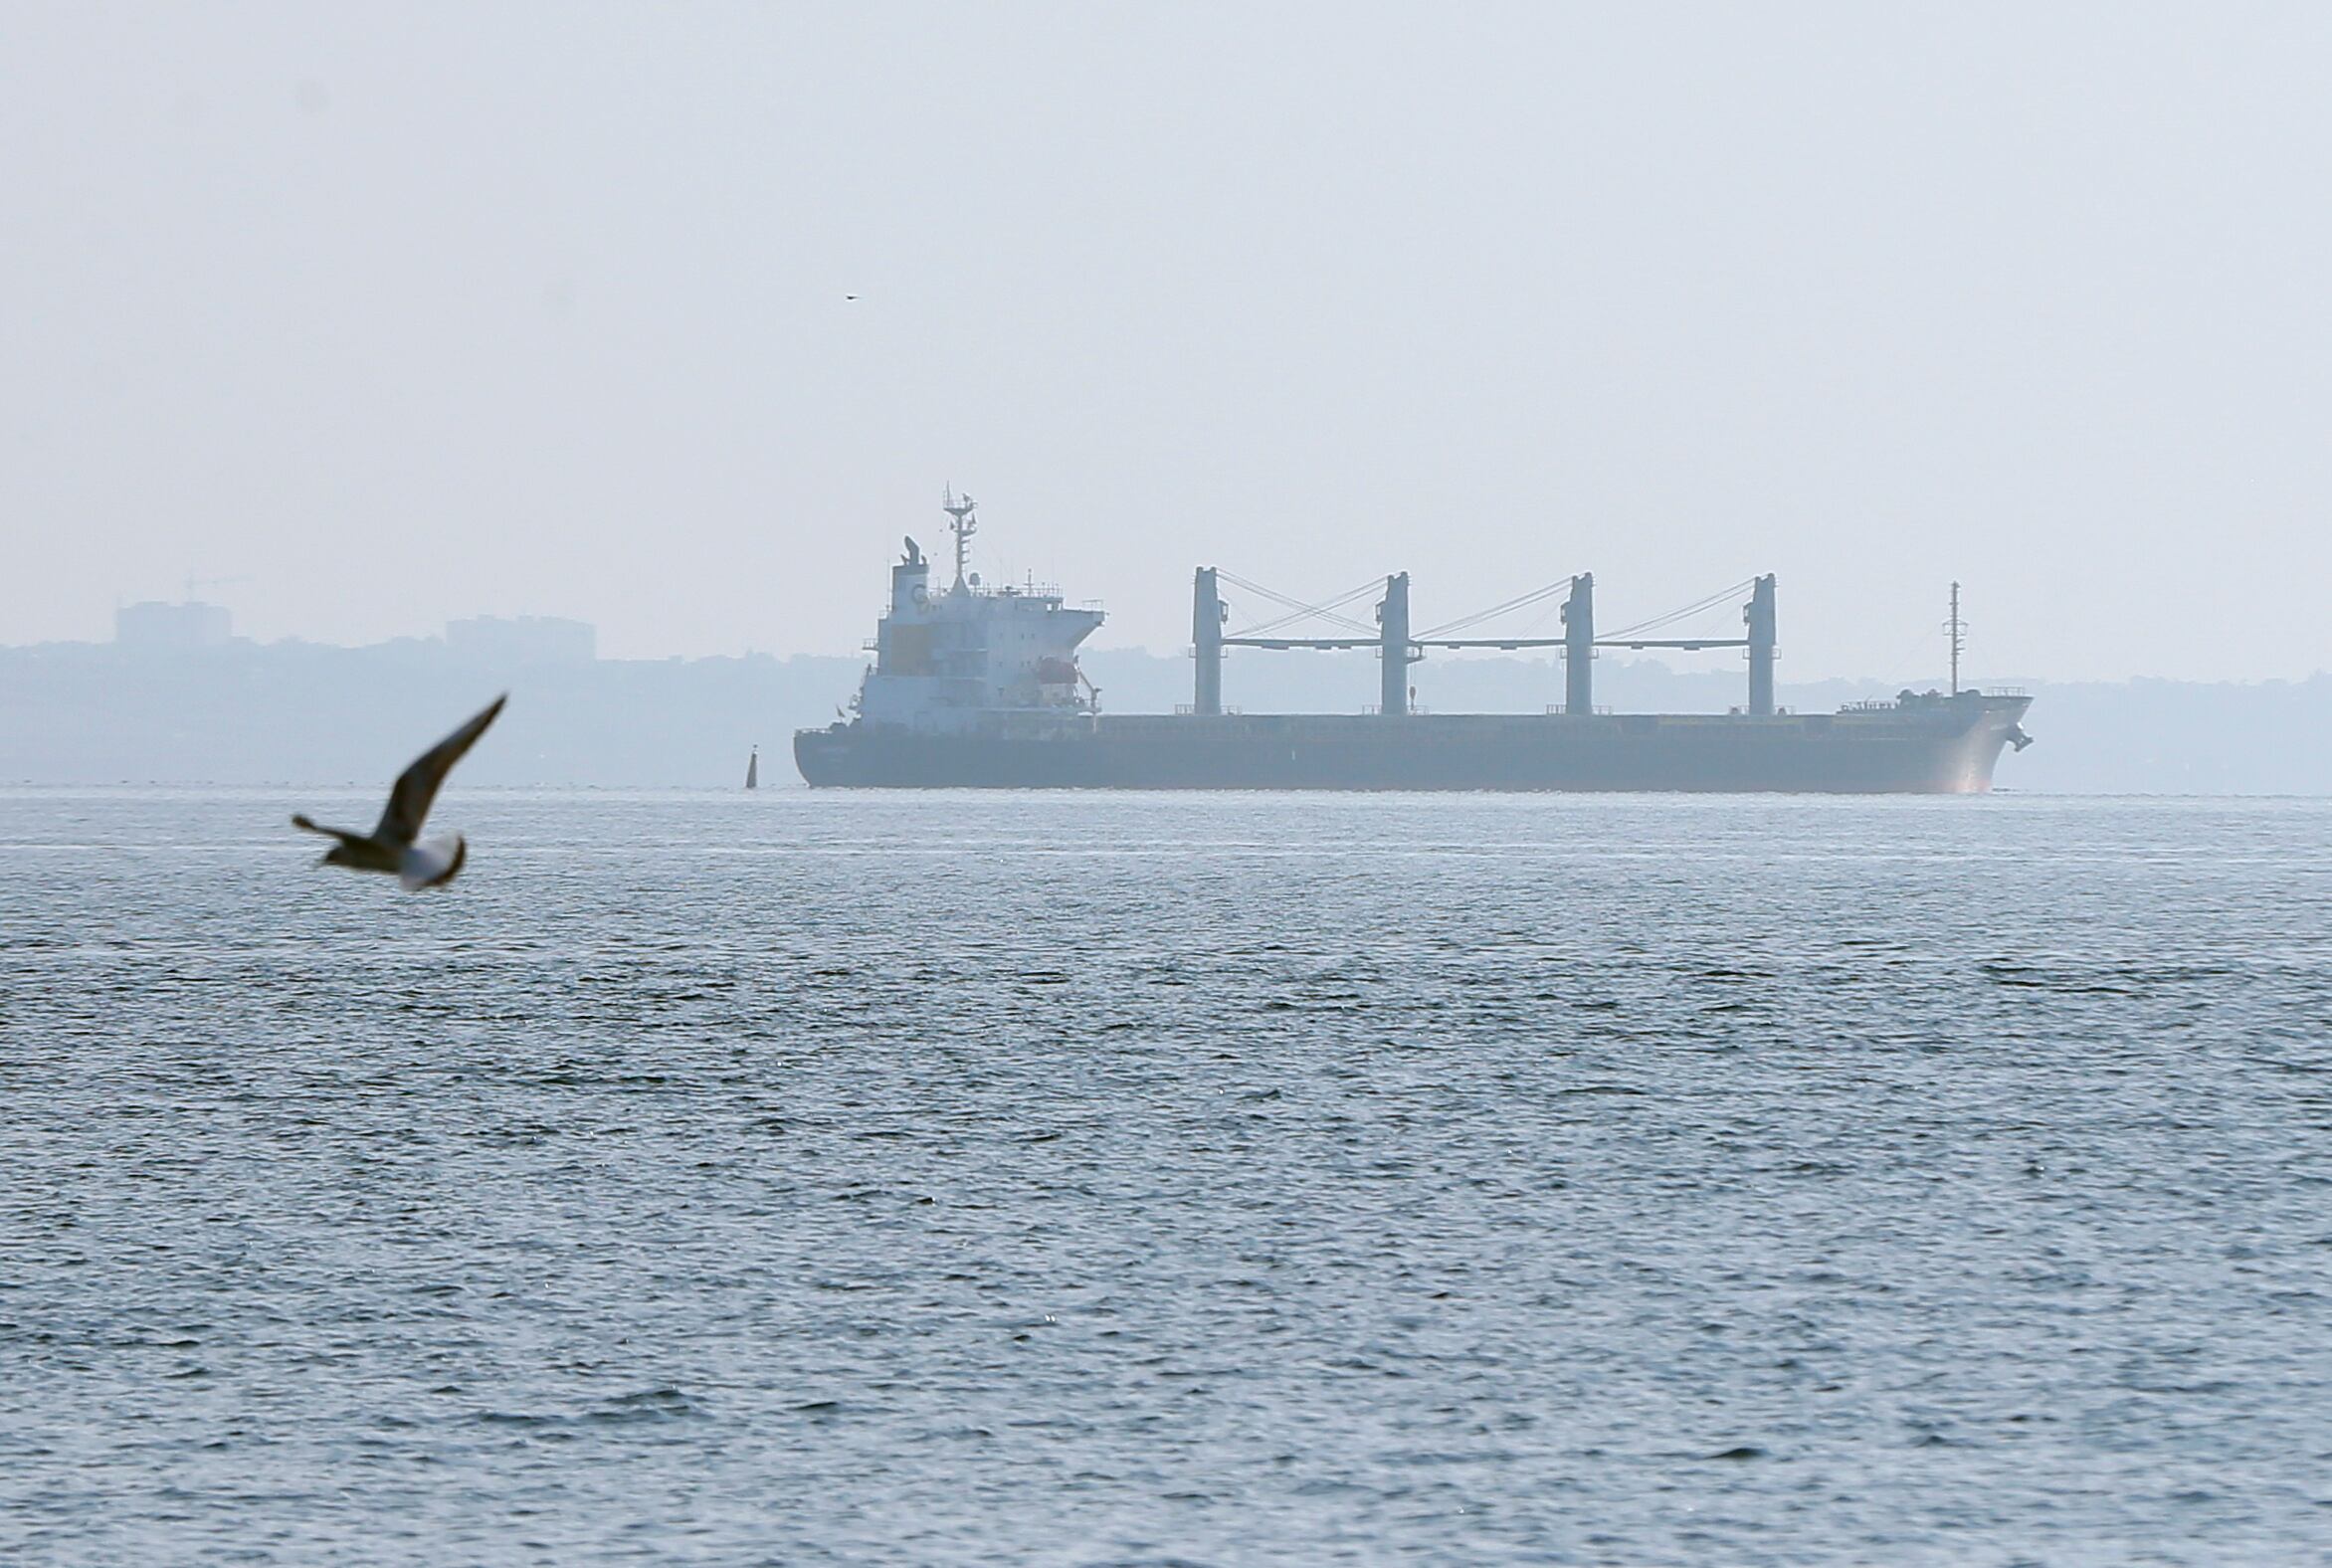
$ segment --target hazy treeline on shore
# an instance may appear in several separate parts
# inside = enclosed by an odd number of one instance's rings
[[[792,786],[791,732],[834,720],[856,687],[865,659],[811,656],[521,665],[460,657],[436,642],[349,649],[316,645],[240,643],[165,655],[81,643],[0,649],[0,784],[317,784],[382,782],[421,746],[503,688],[514,698],[492,737],[464,764],[464,783],[713,788],[741,783],[749,748],[760,745],[766,783]],[[2038,698],[2027,724],[2040,744],[2003,760],[1997,780],[2006,789],[2072,792],[2332,794],[2332,675],[2297,682],[2026,684]],[[1376,669],[1371,655],[1236,653],[1226,669],[1226,703],[1250,711],[1355,711],[1375,697]],[[1538,658],[1447,658],[1415,667],[1420,705],[1432,710],[1536,712],[1561,699],[1561,666]],[[1678,672],[1652,660],[1598,662],[1597,702],[1625,711],[1724,711],[1744,698],[1736,666]],[[1189,659],[1134,650],[1096,650],[1083,659],[1109,712],[1167,712],[1190,697]],[[1781,686],[1785,706],[1823,712],[1846,700],[1893,694],[1885,683],[1836,681]]]

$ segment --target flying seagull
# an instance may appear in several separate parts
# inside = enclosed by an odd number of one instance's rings
[[[466,841],[460,834],[419,843],[422,825],[447,773],[493,721],[507,699],[505,693],[413,762],[396,781],[380,821],[370,835],[320,826],[304,815],[295,814],[292,820],[296,828],[334,838],[339,842],[323,856],[321,864],[398,875],[405,889],[416,890],[450,883],[466,862]]]

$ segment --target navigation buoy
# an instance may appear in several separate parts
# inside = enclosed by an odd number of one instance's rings
[[[744,787],[748,790],[757,790],[758,756],[758,750],[756,745],[749,756],[748,767]]]

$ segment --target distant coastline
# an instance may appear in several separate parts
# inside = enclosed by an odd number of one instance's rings
[[[810,655],[652,660],[530,657],[526,646],[473,637],[468,642],[418,638],[362,648],[235,641],[187,650],[63,643],[0,648],[0,784],[371,783],[389,776],[404,732],[429,732],[446,711],[509,686],[514,700],[494,740],[466,763],[466,784],[725,787],[739,783],[749,747],[762,746],[767,784],[791,785],[790,732],[831,721],[855,690],[865,658]],[[2029,725],[2040,743],[2001,765],[2000,787],[2032,792],[2332,795],[2332,674],[2300,681],[2247,684],[2138,680],[2122,683],[2015,682],[2037,694]],[[1234,656],[1226,669],[1226,700],[1250,711],[1355,711],[1373,696],[1376,671],[1367,656]],[[1432,660],[1417,669],[1421,703],[1443,711],[1538,711],[1561,696],[1561,667],[1548,659]],[[1623,710],[1723,711],[1741,699],[1736,670],[1676,672],[1652,659],[1600,664],[1598,697]],[[1190,699],[1188,659],[1135,649],[1098,650],[1082,660],[1110,712],[1165,712]],[[1896,683],[1832,681],[1780,686],[1782,704],[1818,709],[1938,680]]]

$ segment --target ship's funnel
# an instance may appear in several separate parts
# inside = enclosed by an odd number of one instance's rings
[[[904,558],[893,565],[889,612],[894,615],[911,614],[928,599],[929,563],[912,539],[907,538]]]

